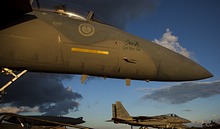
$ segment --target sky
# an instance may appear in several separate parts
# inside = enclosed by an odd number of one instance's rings
[[[134,116],[152,116],[173,113],[192,121],[192,125],[201,125],[202,122],[213,120],[220,122],[220,62],[219,58],[220,52],[220,45],[219,41],[220,33],[220,0],[163,0],[116,0],[118,1],[108,0],[103,1],[101,0],[65,0],[69,4],[78,4],[83,7],[92,9],[104,19],[113,25],[127,32],[161,45],[179,53],[197,62],[212,73],[214,77],[205,80],[186,82],[148,82],[132,80],[130,88],[125,85],[125,80],[105,78],[90,77],[86,80],[85,84],[81,84],[81,75],[61,74],[33,73],[28,73],[7,89],[8,93],[0,105],[0,112],[11,112],[25,114],[60,115],[74,117],[83,117],[86,122],[84,125],[98,129],[126,129],[131,128],[127,125],[110,123],[105,121],[111,119],[112,115],[111,105],[117,101],[121,101],[130,114]],[[4,83],[2,79],[0,84]]]

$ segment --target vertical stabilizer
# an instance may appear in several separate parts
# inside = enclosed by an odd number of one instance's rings
[[[122,102],[116,101],[116,102],[117,103],[112,105],[113,110],[112,108],[113,114],[113,118],[126,119],[132,119],[128,112],[127,111],[121,103]]]
[[[112,104],[112,118],[116,118],[116,104]]]

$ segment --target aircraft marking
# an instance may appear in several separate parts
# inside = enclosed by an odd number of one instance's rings
[[[125,41],[125,45],[129,45],[137,47],[141,46],[139,44],[139,43],[140,42],[127,40]]]
[[[98,50],[92,49],[76,48],[71,48],[71,51],[76,52],[90,53],[96,54],[107,55],[110,53],[107,51]]]
[[[15,38],[24,39],[32,39],[32,38],[20,36],[14,35],[5,35],[7,36]]]
[[[81,35],[86,36],[88,37],[93,35],[95,33],[95,29],[92,25],[85,23],[83,23],[78,26],[78,30]]]
[[[60,43],[61,42],[61,38],[59,34],[58,35],[58,42]]]
[[[138,51],[142,50],[140,48],[139,42],[135,41],[125,40],[124,43],[123,49],[126,50]]]

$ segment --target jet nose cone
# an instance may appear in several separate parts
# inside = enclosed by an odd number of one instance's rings
[[[180,117],[180,122],[185,123],[190,123],[191,121],[187,119]]]
[[[190,123],[191,121],[186,119],[185,118],[183,122],[186,123]]]
[[[191,60],[181,55],[169,50],[165,48],[161,48],[160,53],[160,61],[157,76],[156,74],[156,78],[157,80],[168,81],[187,81],[198,80],[208,78],[213,76],[210,72],[198,64]]]

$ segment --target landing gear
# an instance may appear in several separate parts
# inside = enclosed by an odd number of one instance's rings
[[[14,76],[14,78],[10,80],[10,81],[0,88],[0,99],[1,101],[5,93],[5,89],[9,86],[24,74],[28,71],[26,70],[24,70],[18,74],[15,74],[13,71],[13,70],[6,68],[2,68],[1,71],[1,73],[5,73],[6,75],[10,75],[9,74],[13,76]]]

